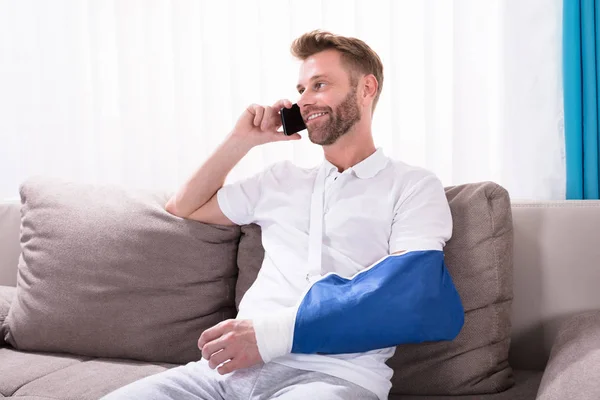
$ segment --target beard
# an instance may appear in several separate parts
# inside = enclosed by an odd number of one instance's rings
[[[334,144],[338,139],[349,131],[361,118],[361,114],[356,99],[357,87],[355,85],[341,103],[334,110],[330,109],[325,111],[328,112],[326,121],[316,123],[313,127],[307,129],[311,142],[324,146]]]

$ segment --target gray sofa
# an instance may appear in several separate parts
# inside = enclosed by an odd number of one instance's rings
[[[505,366],[501,371],[509,371],[514,385],[501,393],[464,395],[406,394],[390,394],[392,400],[443,399],[472,400],[476,399],[497,400],[560,399],[587,399],[600,398],[600,391],[595,389],[594,371],[600,363],[600,356],[595,354],[600,347],[600,318],[594,310],[600,309],[600,269],[597,265],[600,258],[597,229],[600,225],[600,201],[564,201],[560,202],[511,203],[514,256],[506,261],[515,266],[510,279],[514,296],[511,310],[509,367]],[[17,350],[0,338],[0,396],[27,399],[90,399],[97,398],[127,383],[181,364],[170,362],[94,356],[58,351]],[[4,321],[16,297],[17,269],[24,261],[21,253],[23,244],[18,241],[31,228],[22,224],[21,203],[15,201],[0,203],[0,322]],[[240,288],[240,280],[252,281],[240,271],[236,291],[244,291],[251,282],[244,282],[245,288]]]

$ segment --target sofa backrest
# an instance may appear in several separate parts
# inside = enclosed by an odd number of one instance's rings
[[[514,232],[514,296],[512,312],[512,339],[510,355],[510,362],[514,369],[543,369],[546,363],[560,323],[570,316],[580,311],[600,309],[600,237],[600,201],[550,201],[546,202],[512,202]],[[20,252],[19,236],[20,228],[20,204],[16,202],[0,202],[0,285],[15,286],[18,260]]]
[[[7,286],[16,286],[17,276],[17,268],[20,251],[20,203],[17,201],[5,201],[0,203],[0,285]]]

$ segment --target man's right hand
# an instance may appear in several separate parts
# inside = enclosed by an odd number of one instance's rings
[[[302,137],[297,133],[287,136],[284,133],[277,130],[282,126],[281,121],[280,110],[282,107],[291,108],[293,104],[288,99],[278,100],[273,106],[262,106],[257,104],[253,104],[248,107],[239,118],[231,134],[231,137],[244,142],[250,147],[254,147],[260,145],[272,142],[281,141],[298,140]]]

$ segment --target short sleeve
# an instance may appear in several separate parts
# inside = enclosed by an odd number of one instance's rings
[[[400,198],[395,206],[394,215],[389,243],[389,254],[400,251],[433,250],[442,250],[452,234],[452,219],[449,206],[442,183],[435,175],[428,175],[421,179]]]
[[[252,176],[230,184],[225,185],[217,191],[217,200],[220,208],[224,215],[237,225],[243,225],[255,222],[255,209],[263,191],[264,177],[268,169],[266,169]]]

